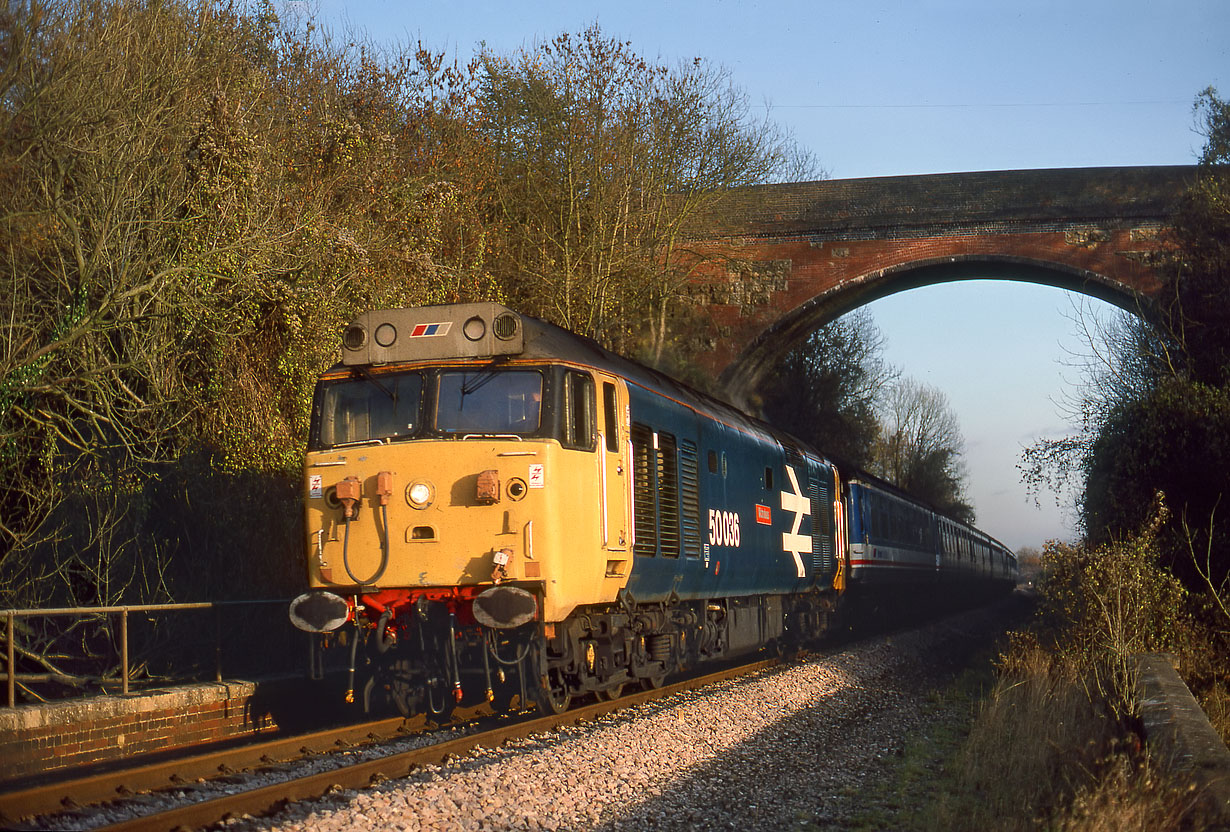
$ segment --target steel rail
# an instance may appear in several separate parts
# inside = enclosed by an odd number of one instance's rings
[[[258,742],[68,779],[52,781],[16,791],[0,794],[0,817],[7,821],[60,812],[70,808],[115,800],[129,794],[158,790],[297,758],[313,753],[323,753],[348,744],[390,737],[403,730],[407,721],[399,717]]]
[[[780,663],[776,658],[726,669],[649,690],[632,693],[612,701],[601,701],[559,714],[510,722],[494,729],[262,787],[217,796],[99,828],[111,832],[153,832],[201,828],[234,816],[266,814],[292,802],[318,798],[336,789],[360,789],[385,780],[405,776],[421,765],[439,762],[481,746],[495,747],[508,741],[601,716],[613,711],[758,671]],[[177,786],[170,778],[175,764],[161,764],[41,787],[37,791],[0,797],[0,810],[12,821],[64,810],[63,798],[70,792],[75,803],[113,800],[135,792]],[[239,769],[271,764],[288,752],[321,751],[362,739],[375,732],[377,727],[392,734],[404,725],[405,720],[391,719],[196,756],[180,763],[180,771],[197,774],[175,773],[183,780],[233,773]],[[157,784],[134,789],[135,772],[149,770]]]

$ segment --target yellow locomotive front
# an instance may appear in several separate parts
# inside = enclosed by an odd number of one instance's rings
[[[535,343],[552,333],[526,332],[525,319],[498,304],[460,304],[368,313],[354,322],[343,336],[343,361],[323,376],[317,388],[304,478],[310,591],[294,601],[290,615],[299,628],[318,633],[344,632],[354,657],[361,642],[371,662],[363,701],[383,696],[405,712],[448,713],[456,703],[484,698],[501,704],[551,686],[542,663],[553,626],[579,605],[612,602],[628,578],[631,536],[626,447],[620,416],[627,413],[623,382],[579,361],[559,357],[558,345]]]

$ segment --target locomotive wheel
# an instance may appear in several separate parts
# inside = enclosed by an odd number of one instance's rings
[[[654,676],[644,677],[641,681],[641,686],[643,690],[652,690],[660,688],[664,685],[666,677],[665,673]]]
[[[614,686],[598,691],[598,698],[601,700],[614,701],[622,696],[625,684],[621,683]]]
[[[535,688],[535,698],[538,706],[544,713],[553,714],[559,714],[565,712],[571,704],[571,694],[561,671],[555,670],[549,670],[547,674],[547,685]]]

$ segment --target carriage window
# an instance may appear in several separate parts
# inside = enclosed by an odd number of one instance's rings
[[[564,388],[565,399],[562,440],[565,446],[592,451],[594,447],[594,385],[592,377],[587,374],[576,372],[569,372],[566,376]]]
[[[418,372],[375,376],[370,375],[322,386],[317,414],[318,421],[313,430],[313,446],[326,447],[373,440],[408,438],[418,433],[420,426],[420,409],[423,381]]]
[[[436,421],[437,430],[448,433],[511,434],[530,434],[539,430],[543,380],[540,372],[515,370],[497,371],[486,370],[474,372],[446,372],[440,374]]]

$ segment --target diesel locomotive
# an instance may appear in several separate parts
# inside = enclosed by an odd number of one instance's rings
[[[1017,570],[1012,552],[981,532],[941,516],[871,476],[839,468],[813,448],[707,395],[556,326],[490,302],[370,311],[343,332],[341,361],[321,376],[315,393],[304,480],[308,590],[291,604],[291,620],[325,645],[349,650],[350,689],[369,710],[391,704],[404,714],[425,713],[442,720],[458,705],[486,701],[499,710],[527,704],[558,713],[580,694],[617,697],[626,685],[655,686],[680,669],[769,649],[790,650],[823,636],[846,596],[936,598],[979,596],[1012,588]]]

